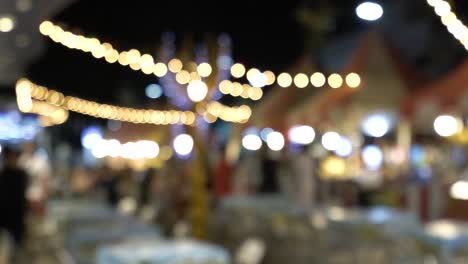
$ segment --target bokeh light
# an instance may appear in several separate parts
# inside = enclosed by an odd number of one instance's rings
[[[360,77],[358,74],[354,73],[351,73],[346,76],[346,84],[351,88],[356,88],[360,85],[361,81]]]
[[[326,82],[326,78],[324,74],[319,72],[315,72],[315,73],[311,75],[310,80],[311,84],[315,87],[322,87],[324,86]]]
[[[267,127],[268,128],[263,128],[260,132],[260,136],[262,140],[266,142],[267,138],[270,133],[274,132],[275,131],[271,128]]]
[[[343,83],[343,81],[342,77],[338,74],[334,73],[335,74],[331,74],[328,78],[328,83],[330,87],[335,89],[341,87]]]
[[[289,129],[288,133],[288,137],[290,141],[296,144],[305,145],[312,143],[315,138],[315,132],[313,128],[309,126],[305,125],[302,125],[298,126],[294,126]]]
[[[269,133],[267,137],[267,145],[270,149],[274,151],[278,151],[282,150],[285,144],[285,141],[283,135],[279,132],[276,131]]]
[[[364,20],[370,21],[374,21],[380,19],[383,15],[384,12],[382,6],[376,3],[372,2],[364,2],[359,5],[356,9],[356,13],[358,17]]]
[[[191,81],[187,87],[187,93],[189,98],[194,102],[199,102],[205,99],[206,95],[207,97],[208,90],[207,86],[203,81],[195,80],[196,81]]]
[[[286,73],[280,73],[282,74],[278,75],[277,80],[278,85],[284,88],[285,88],[289,87],[292,83],[292,78],[290,74]]]
[[[243,77],[246,71],[245,66],[239,63],[237,63],[231,66],[231,75],[236,78],[240,78]]]
[[[254,134],[246,134],[242,139],[242,145],[245,149],[253,151],[259,150],[260,149],[262,145],[262,141],[260,137],[258,135]]]
[[[450,188],[450,196],[455,199],[464,200],[468,200],[468,181],[464,180],[462,180],[454,183]]]
[[[322,145],[325,149],[330,151],[334,151],[338,149],[341,142],[341,137],[338,133],[333,131],[329,131],[322,135],[322,137],[321,141]]]
[[[380,147],[379,147],[375,145],[368,145],[363,148],[362,153],[362,158],[365,165],[369,170],[379,170],[382,166],[384,159],[383,152]]]
[[[438,135],[442,136],[443,137],[448,137],[453,135],[460,131],[462,127],[460,120],[459,120],[453,116],[449,115],[441,115],[436,118],[433,125],[434,129]]]
[[[148,98],[155,99],[159,98],[161,96],[163,92],[161,86],[157,84],[151,84],[147,86],[145,90],[145,93]]]
[[[362,130],[365,134],[369,136],[378,138],[383,136],[388,133],[391,128],[392,124],[392,119],[389,115],[382,113],[377,113],[371,115],[364,119],[361,125]]]
[[[202,77],[207,77],[212,73],[212,69],[211,65],[205,62],[198,65],[197,70],[198,74]]]
[[[294,84],[299,88],[305,88],[309,83],[309,79],[307,75],[303,73],[298,73],[294,78]]]
[[[343,157],[347,157],[351,155],[353,149],[351,140],[349,138],[345,137],[342,136],[338,147],[335,151],[335,154],[338,156]]]
[[[182,70],[183,65],[181,61],[179,59],[175,58],[169,61],[168,66],[169,71],[176,73]]]
[[[87,149],[91,149],[91,148],[103,139],[102,131],[97,127],[93,126],[92,126],[83,130],[81,136],[81,143],[83,147]]]
[[[15,18],[9,15],[0,15],[0,32],[4,32],[5,33],[9,32],[13,30],[15,26]]]
[[[194,146],[194,142],[192,137],[190,135],[186,134],[181,134],[177,136],[176,136],[173,142],[173,147],[176,153],[181,156],[185,156],[189,155],[192,151]]]

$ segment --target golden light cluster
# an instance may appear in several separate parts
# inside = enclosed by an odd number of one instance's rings
[[[204,106],[199,107],[198,111],[203,112],[204,117],[207,122],[214,122],[218,118],[225,121],[229,122],[240,123],[244,123],[249,120],[252,113],[250,107],[246,105],[242,105],[237,107],[231,107],[225,106],[218,102],[214,101],[209,103]]]
[[[38,114],[40,118],[40,122],[42,126],[49,126],[63,124],[68,120],[69,114],[68,110],[61,107],[56,106],[46,102],[34,100],[33,107],[31,113]]]
[[[108,119],[134,123],[139,124],[152,124],[161,125],[178,124],[193,125],[195,121],[195,113],[188,111],[169,110],[167,111],[161,110],[143,109],[139,109],[115,106],[106,104],[102,104],[91,101],[70,96],[68,97],[64,106],[71,111],[98,118]]]
[[[448,31],[458,40],[464,45],[465,49],[468,49],[468,29],[452,10],[451,6],[450,6],[449,2],[442,0],[427,0],[427,3],[434,8],[435,13],[441,18],[442,23],[446,26]]]
[[[220,92],[224,94],[228,94],[232,96],[237,97],[239,96],[245,99],[251,99],[255,101],[259,100],[261,99],[263,95],[263,91],[261,88],[257,87],[253,87],[247,84],[241,84],[237,82],[232,82],[228,80],[224,80],[220,82],[219,87]]]
[[[32,89],[30,83],[26,80],[23,79],[17,82],[16,89],[17,101],[18,107],[21,112],[27,113],[31,113],[36,114],[40,116],[40,121],[42,126],[49,126],[61,124],[65,122],[68,118],[69,114],[67,110],[63,108],[58,106],[51,102],[56,102],[60,100],[60,94],[56,93],[52,93],[49,97],[48,92],[44,87],[39,87],[36,89]],[[45,101],[42,101],[33,99],[33,92],[36,97],[41,99]]]
[[[24,112],[30,112],[33,108],[33,99],[40,101],[47,102],[48,104],[78,113],[98,118],[108,119],[134,123],[141,124],[153,124],[162,125],[177,124],[194,125],[196,116],[193,112],[189,111],[164,110],[140,109],[121,107],[107,104],[103,104],[71,96],[65,96],[61,93],[35,84],[26,79],[22,79],[17,82],[16,88],[17,94],[17,100],[19,109]]]

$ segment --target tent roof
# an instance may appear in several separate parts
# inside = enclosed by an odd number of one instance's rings
[[[360,73],[362,80],[361,86],[355,89],[345,86],[338,89],[332,89],[327,86],[322,93],[307,100],[301,107],[293,110],[290,114],[291,118],[301,122],[314,123],[327,120],[332,112],[340,106],[345,105],[353,100],[366,103],[370,102],[378,104],[379,99],[385,106],[387,97],[383,96],[384,92],[389,94],[393,98],[393,102],[387,103],[399,104],[399,97],[398,93],[405,93],[409,90],[413,90],[420,86],[423,80],[408,64],[404,63],[398,53],[379,32],[373,31],[369,31],[359,43],[358,46],[350,57],[349,63],[342,70],[343,75],[352,72]]]
[[[416,106],[426,101],[436,101],[443,107],[452,106],[459,102],[460,98],[464,97],[468,91],[468,60],[466,60],[442,79],[426,84],[420,89],[410,94],[405,100],[403,105],[403,109],[406,114],[413,114],[416,108]]]

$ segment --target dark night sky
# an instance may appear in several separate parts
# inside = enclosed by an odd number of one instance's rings
[[[272,69],[277,72],[285,69],[297,59],[309,45],[307,31],[296,16],[298,10],[307,8],[310,12],[324,16],[333,16],[331,28],[322,37],[327,45],[318,50],[313,50],[314,56],[324,68],[334,66],[344,59],[336,54],[342,54],[353,48],[359,35],[371,27],[376,27],[385,34],[407,59],[430,78],[435,78],[445,73],[465,58],[466,51],[446,31],[424,0],[394,0],[380,1],[384,6],[386,12],[383,19],[376,26],[363,22],[356,18],[354,8],[359,1],[355,0],[333,1],[249,1],[245,0],[233,1],[134,1],[80,0],[50,19],[77,33],[95,37],[111,43],[120,50],[136,48],[146,52],[153,52],[157,47],[163,32],[175,32],[179,40],[190,33],[199,41],[209,34],[216,35],[225,32],[232,36],[234,60],[242,62],[248,66]],[[112,65],[76,50],[70,50],[48,40],[47,51],[30,67],[29,75],[33,80],[66,93],[106,102],[113,102],[118,96],[115,91],[119,89],[129,89],[137,93],[137,97],[144,99],[144,87],[149,83],[158,80],[153,76],[147,76],[116,64]],[[463,19],[468,6],[464,1],[456,1],[457,12]],[[332,11],[328,13],[324,11],[324,7]]]

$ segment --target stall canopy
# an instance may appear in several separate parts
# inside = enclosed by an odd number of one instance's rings
[[[403,111],[407,114],[413,116],[432,105],[434,114],[440,110],[459,110],[464,111],[468,110],[468,60],[466,60],[444,77],[442,79],[429,83],[413,93],[409,94],[403,105]]]
[[[345,86],[336,90],[328,87],[319,94],[310,98],[301,105],[289,113],[289,119],[298,122],[319,125],[332,123],[345,130],[356,128],[358,121],[371,112],[376,111],[399,112],[400,104],[407,93],[420,85],[422,78],[403,61],[396,51],[380,33],[371,31],[359,42],[358,46],[351,55],[349,61],[342,71],[344,73],[355,72],[361,75],[362,82],[360,86],[355,89]]]

